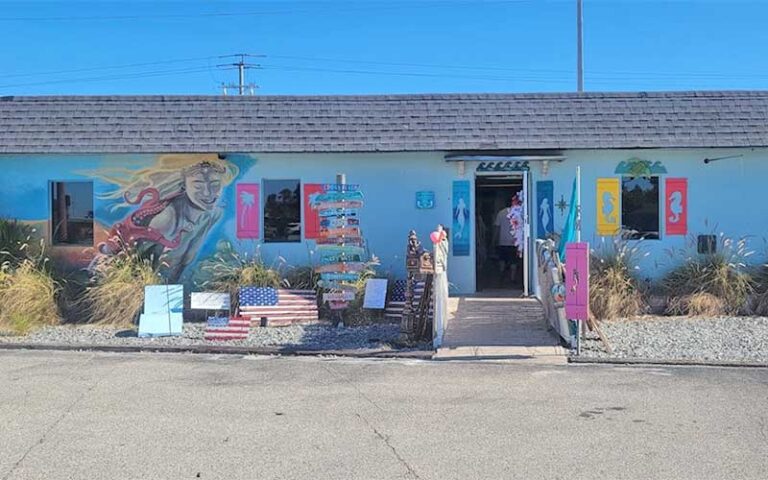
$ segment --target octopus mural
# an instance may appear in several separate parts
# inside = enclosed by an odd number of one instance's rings
[[[168,282],[177,283],[187,266],[192,264],[211,229],[222,218],[223,210],[220,201],[224,190],[237,177],[239,170],[236,165],[215,155],[190,155],[175,154],[159,156],[155,165],[138,169],[116,168],[105,168],[89,173],[111,188],[99,196],[100,200],[109,202],[108,211],[113,212],[129,211],[122,219],[109,226],[106,238],[97,244],[97,255],[106,256],[118,254],[128,246],[135,247],[139,254],[151,260],[164,275]]]

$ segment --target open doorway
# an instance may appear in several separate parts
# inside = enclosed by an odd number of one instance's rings
[[[510,224],[507,216],[514,197],[523,190],[523,175],[518,175],[477,176],[475,181],[476,213],[476,283],[478,292],[493,290],[523,290],[524,264],[522,253],[515,245],[514,236],[510,231]]]

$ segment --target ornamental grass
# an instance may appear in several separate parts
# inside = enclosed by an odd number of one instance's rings
[[[97,258],[91,268],[92,276],[90,285],[84,291],[82,300],[88,313],[89,323],[118,328],[132,328],[142,311],[144,300],[144,286],[164,283],[159,271],[159,267],[154,265],[151,259],[144,258],[132,248],[124,247],[118,254]]]
[[[743,238],[736,240],[726,237],[721,233],[718,237],[717,247],[714,253],[697,253],[690,241],[687,248],[671,251],[670,255],[678,266],[674,268],[662,279],[661,286],[670,299],[668,303],[667,313],[672,315],[707,316],[738,315],[747,309],[748,300],[754,289],[753,278],[746,260],[754,253],[747,248],[747,240]]]
[[[591,251],[590,266],[590,313],[596,320],[609,320],[634,317],[646,313],[648,306],[644,289],[641,281],[636,277],[637,263],[640,257],[646,255],[642,251],[640,242],[631,243],[625,239],[618,237],[610,243],[604,243],[599,249]]]

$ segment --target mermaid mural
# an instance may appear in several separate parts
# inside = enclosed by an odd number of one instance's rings
[[[133,209],[127,216],[112,225],[105,240],[97,244],[98,255],[114,255],[120,252],[128,245],[136,248],[141,255],[152,260],[164,275],[168,282],[175,283],[194,260],[210,230],[222,217],[223,209],[219,204],[224,188],[231,183],[239,173],[238,166],[215,155],[185,154],[159,155],[156,165],[134,170],[123,168],[107,168],[91,173],[100,180],[114,188],[100,195],[99,199],[111,202],[108,212]]]

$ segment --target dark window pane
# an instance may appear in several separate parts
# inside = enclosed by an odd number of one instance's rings
[[[51,207],[52,229],[52,244],[57,245],[93,245],[93,235],[94,231],[93,220],[93,182],[52,182],[52,203]]]
[[[301,215],[300,184],[299,180],[264,180],[264,196],[265,200],[264,213],[264,242],[301,242]]]
[[[659,239],[659,177],[622,177],[622,229],[633,239],[645,238],[650,239]]]

